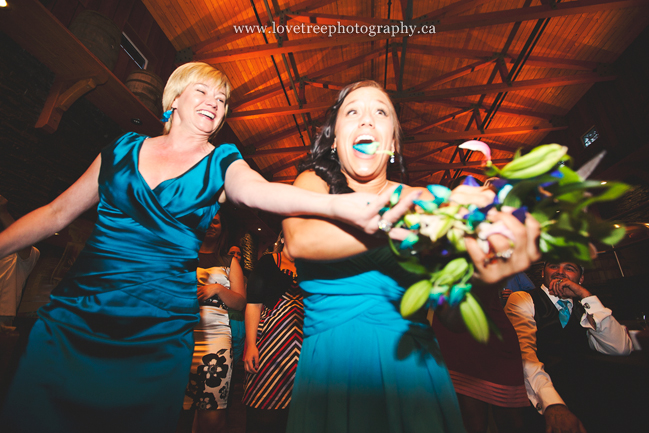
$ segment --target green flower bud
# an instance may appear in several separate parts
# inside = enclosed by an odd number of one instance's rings
[[[537,147],[525,155],[515,159],[502,168],[501,172],[501,176],[508,179],[526,179],[535,177],[544,174],[557,164],[567,153],[568,148],[557,144],[550,144]]]

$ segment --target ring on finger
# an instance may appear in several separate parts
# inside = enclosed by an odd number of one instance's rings
[[[384,219],[380,219],[378,222],[378,229],[386,234],[389,233],[393,226],[393,223]]]
[[[490,252],[485,258],[483,264],[485,267],[494,262],[500,260],[507,261],[512,255],[514,251],[514,247],[509,247],[506,251],[500,252]]]

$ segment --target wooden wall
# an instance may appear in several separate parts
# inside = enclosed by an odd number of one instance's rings
[[[176,52],[174,48],[146,8],[140,0],[43,0],[41,1],[67,28],[77,15],[87,9],[96,11],[112,19],[115,23],[133,42],[149,61],[148,70],[158,75],[165,82],[175,67],[174,63]],[[125,51],[121,50],[113,73],[123,82],[133,70],[138,68],[134,61],[127,55]]]

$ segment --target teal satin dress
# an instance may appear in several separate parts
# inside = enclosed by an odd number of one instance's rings
[[[406,320],[400,315],[398,305],[406,287],[416,281],[416,276],[408,273],[399,266],[388,247],[384,247],[345,260],[323,263],[300,261],[296,263],[305,305],[304,339],[296,375],[290,411],[288,433],[380,433],[465,432],[454,389],[431,328],[425,320],[417,321]]]
[[[230,164],[241,157],[234,144],[221,145],[181,176],[167,180],[152,191],[138,172],[138,155],[145,136],[128,133],[103,150],[99,182],[98,221],[84,249],[65,278],[52,293],[51,302],[38,311],[40,318],[33,327],[28,344],[6,399],[0,429],[9,432],[157,432],[173,432],[181,409],[194,347],[192,331],[199,318],[196,272],[199,248],[207,228],[219,207],[217,199],[223,185],[225,172]]]

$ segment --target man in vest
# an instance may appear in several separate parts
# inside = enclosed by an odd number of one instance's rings
[[[521,291],[512,293],[504,309],[517,333],[522,354],[526,389],[531,403],[543,417],[533,415],[538,419],[532,421],[540,431],[570,433],[586,433],[582,421],[587,425],[597,417],[592,411],[607,396],[588,391],[596,389],[597,377],[590,377],[584,372],[585,358],[591,349],[605,354],[616,355],[628,355],[634,349],[625,327],[619,324],[609,309],[604,307],[597,297],[581,286],[583,279],[583,268],[571,262],[555,263],[546,262],[543,269],[543,286],[530,292]]]

